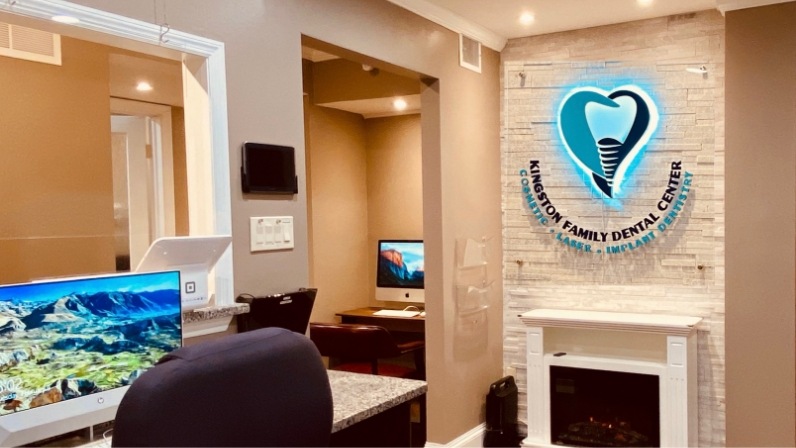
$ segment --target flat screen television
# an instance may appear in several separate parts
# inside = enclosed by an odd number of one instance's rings
[[[424,303],[424,251],[423,240],[378,240],[378,246],[376,300]]]
[[[182,329],[180,299],[180,277],[178,271],[170,271],[67,279],[42,282],[0,286],[0,446],[8,446],[24,444],[76,430],[114,419],[119,402],[131,383],[163,356],[182,345]]]
[[[242,164],[241,171],[243,192],[250,193],[294,194],[298,192],[294,148],[285,146],[269,144],[247,142],[242,145]]]

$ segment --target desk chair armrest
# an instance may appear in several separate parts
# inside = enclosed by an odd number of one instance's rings
[[[425,380],[425,344],[424,340],[415,340],[413,341],[409,341],[397,344],[401,354],[413,353],[414,363],[418,374],[416,378]]]
[[[425,342],[421,340],[415,340],[413,341],[409,341],[397,344],[398,347],[402,355],[403,354],[408,353],[417,350],[422,350],[425,346]]]

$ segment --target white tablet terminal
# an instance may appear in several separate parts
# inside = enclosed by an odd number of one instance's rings
[[[153,242],[137,267],[135,272],[146,272],[172,270],[179,270],[181,279],[181,297],[183,310],[190,310],[207,305],[210,300],[208,284],[208,275],[223,254],[229,249],[232,240],[231,236],[204,236],[162,237]]]

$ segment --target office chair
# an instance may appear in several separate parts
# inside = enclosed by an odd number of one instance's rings
[[[179,349],[165,356],[153,367],[142,374],[131,386],[123,398],[117,412],[112,439],[112,446],[164,447],[169,446],[320,446],[329,445],[333,419],[332,397],[329,380],[320,353],[305,336],[280,328],[267,328],[228,336]]]
[[[424,341],[420,340],[398,343],[386,328],[373,325],[322,323],[312,322],[310,326],[310,338],[315,344],[322,356],[327,356],[333,359],[338,359],[341,363],[334,365],[330,364],[331,369],[388,376],[420,379],[424,379]],[[381,359],[394,358],[407,353],[413,353],[415,365],[414,369],[396,364],[378,361]]]
[[[316,288],[301,288],[293,292],[264,296],[241,295],[236,298],[236,302],[250,304],[250,312],[238,316],[238,332],[244,332],[262,328],[273,327],[285,328],[305,335],[317,292]]]

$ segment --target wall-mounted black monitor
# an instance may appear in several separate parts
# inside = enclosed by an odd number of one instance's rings
[[[243,192],[250,193],[293,194],[298,193],[297,179],[295,165],[295,152],[293,147],[259,143],[245,142],[242,147],[242,162],[241,171]]]

